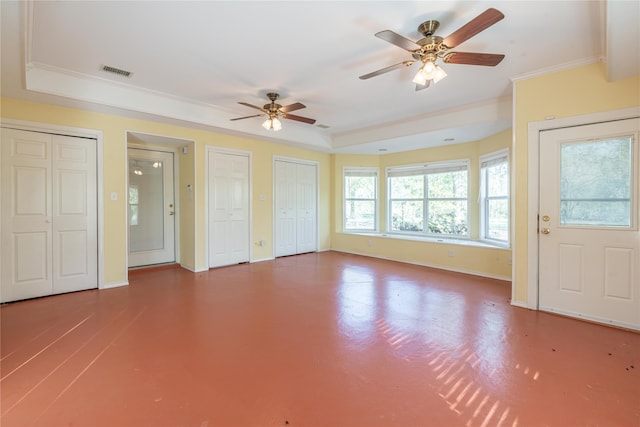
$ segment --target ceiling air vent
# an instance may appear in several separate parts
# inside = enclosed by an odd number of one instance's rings
[[[103,71],[119,75],[125,77],[131,77],[132,73],[132,72],[117,68],[106,65],[103,65],[101,68]]]

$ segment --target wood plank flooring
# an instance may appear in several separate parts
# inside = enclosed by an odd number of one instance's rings
[[[195,274],[179,268],[130,271],[130,286],[100,291],[87,291],[8,304],[1,307],[0,426],[20,426],[292,426],[471,426],[640,426],[640,334],[510,306],[510,286],[507,282],[334,252],[324,252],[222,268]]]

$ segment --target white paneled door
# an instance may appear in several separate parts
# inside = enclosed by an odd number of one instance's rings
[[[249,245],[250,241],[249,232],[249,157],[245,155],[210,151],[208,155],[208,189],[209,233],[208,239],[209,247],[209,268],[249,262]]]
[[[175,253],[175,216],[176,210],[174,198],[174,157],[172,152],[158,151],[128,148],[128,164],[129,173],[128,186],[128,207],[129,243],[128,266],[132,267],[174,262],[176,258]]]
[[[539,305],[540,309],[636,329],[640,329],[640,232],[638,228],[638,133],[640,129],[639,118],[541,132],[540,140],[539,265]]]
[[[2,248],[1,302],[12,301],[97,287],[97,198],[96,175],[96,140],[2,128],[2,236],[1,241]]]
[[[274,164],[275,196],[275,257],[317,251],[317,165],[277,160]]]

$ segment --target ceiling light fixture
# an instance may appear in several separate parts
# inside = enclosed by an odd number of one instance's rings
[[[278,116],[271,116],[261,125],[267,130],[271,130],[278,131],[282,129],[282,125],[280,121],[277,117]]]
[[[424,56],[423,60],[424,64],[423,65],[415,76],[413,82],[420,85],[425,85],[429,82],[437,83],[445,77],[447,76],[446,72],[440,66],[436,64],[436,54],[429,53]]]

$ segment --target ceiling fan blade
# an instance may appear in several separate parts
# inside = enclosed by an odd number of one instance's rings
[[[243,102],[237,102],[240,104],[248,107],[257,109],[264,112],[265,110],[261,107],[260,107],[250,104]]]
[[[504,16],[498,9],[490,8],[485,11],[464,25],[444,39],[443,44],[448,48],[453,48],[496,23],[504,18]]]
[[[256,117],[260,117],[265,115],[263,114],[256,114],[258,115],[254,115],[242,117],[230,119],[232,121],[240,120],[245,119]]]
[[[415,90],[416,92],[419,91],[426,89],[430,86],[430,81],[427,81],[425,84],[425,85],[416,84],[415,86]]]
[[[412,60],[408,60],[403,62],[392,65],[378,70],[361,76],[359,78],[363,80],[364,80],[377,76],[402,67],[407,67],[412,65],[416,62]]]
[[[317,121],[314,119],[312,119],[287,113],[283,116],[284,118],[293,120],[309,124],[313,124]]]
[[[488,66],[495,66],[501,62],[505,55],[501,54],[478,53],[462,52],[453,52],[446,55],[443,59],[444,63],[460,64]]]
[[[413,41],[390,30],[384,30],[375,34],[375,36],[408,51],[413,52],[421,47]]]
[[[307,107],[303,104],[298,102],[293,104],[292,104],[280,108],[280,111],[284,113],[301,109],[305,108]]]

